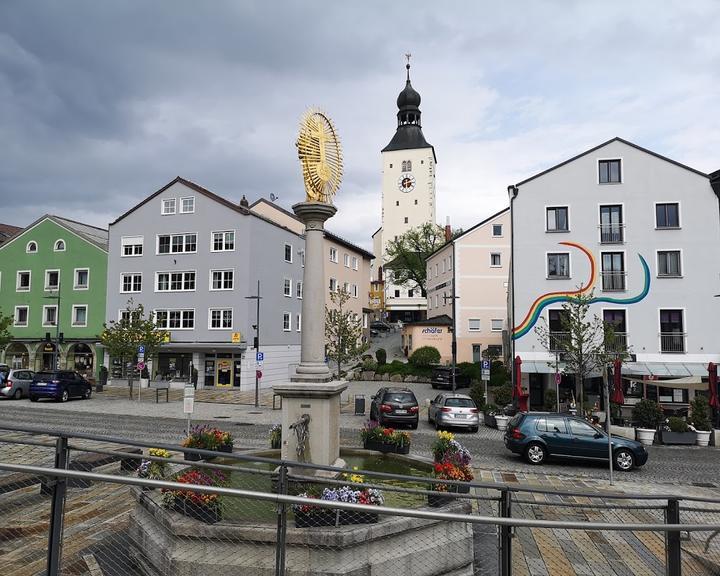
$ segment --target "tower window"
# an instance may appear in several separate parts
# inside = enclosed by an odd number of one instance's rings
[[[415,206],[416,205],[418,204],[418,200],[416,198],[414,201]]]
[[[399,201],[396,201],[396,206],[399,206]]]

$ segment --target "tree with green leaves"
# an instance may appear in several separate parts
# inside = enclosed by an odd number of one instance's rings
[[[158,330],[151,314],[146,315],[142,304],[135,305],[131,298],[119,321],[112,321],[104,324],[100,340],[102,344],[107,350],[110,356],[121,359],[124,373],[126,362],[135,363],[139,345],[145,345],[145,358],[152,358],[157,352],[164,341],[167,333],[162,330]],[[129,383],[132,383],[133,371],[128,374]]]
[[[594,294],[591,290],[588,294],[580,294],[570,297],[562,306],[559,331],[551,331],[547,325],[538,325],[535,330],[541,345],[552,354],[556,354],[562,365],[562,372],[566,374],[575,374],[576,386],[579,390],[579,400],[582,413],[584,409],[584,382],[593,373],[602,375],[605,388],[609,391],[609,383],[607,377],[607,368],[613,365],[616,359],[623,361],[630,355],[625,341],[617,336],[613,325],[605,322],[596,315],[590,316],[590,307]],[[560,369],[560,363],[557,367],[554,362],[549,362],[553,368]]]
[[[12,325],[13,321],[13,316],[3,314],[0,307],[0,350],[4,350],[7,345],[12,341],[12,335],[8,329]]]
[[[426,293],[426,258],[446,243],[444,228],[433,223],[425,223],[420,226],[412,228],[395,239],[388,241],[385,257],[385,270],[390,272],[392,276],[392,282],[397,285],[405,285],[416,286]],[[462,230],[456,230],[452,236],[458,235]]]
[[[342,365],[359,357],[369,348],[368,344],[362,342],[362,319],[346,307],[350,294],[341,288],[338,292],[331,292],[331,306],[326,305],[325,314],[325,332],[327,356],[337,363],[337,377],[340,377]]]

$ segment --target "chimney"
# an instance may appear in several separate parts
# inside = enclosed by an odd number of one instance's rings
[[[242,198],[240,201],[239,205],[244,208],[249,208],[249,203],[244,194]]]
[[[449,216],[446,217],[445,234],[445,241],[448,242],[450,241],[452,237],[452,233]]]

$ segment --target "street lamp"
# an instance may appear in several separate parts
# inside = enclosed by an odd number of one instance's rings
[[[452,296],[442,295],[446,305],[448,300],[452,300],[452,339],[451,344],[452,366],[452,390],[454,394],[456,391],[456,371],[457,351],[456,328],[456,307],[455,302],[459,297],[455,296],[455,281],[453,277]]]
[[[59,357],[60,334],[60,305],[61,301],[60,280],[58,277],[57,291],[54,295],[44,296],[45,299],[52,299],[56,300],[55,323],[56,328],[55,343],[55,347],[53,355],[53,369],[55,370],[59,369],[59,365],[58,361]]]
[[[262,298],[260,294],[260,280],[257,280],[257,294],[253,296],[246,296],[245,299],[256,300],[256,324],[252,326],[255,329],[256,333],[254,341],[254,346],[256,353],[256,359],[259,351],[260,333],[260,301]],[[259,408],[259,380],[257,367],[256,366],[255,375],[255,399],[254,406]]]

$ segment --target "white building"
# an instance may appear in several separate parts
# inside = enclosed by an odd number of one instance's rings
[[[382,226],[373,235],[373,248],[375,256],[375,266],[385,266],[385,256],[388,243],[410,229],[429,222],[436,223],[435,174],[436,158],[433,146],[426,141],[421,128],[420,95],[411,87],[408,64],[406,86],[397,98],[398,114],[398,124],[396,132],[389,144],[382,151]],[[415,286],[399,286],[392,283],[390,274],[385,273],[385,306],[389,320],[409,321],[424,318],[426,307],[426,296]],[[376,270],[374,278],[379,277]]]
[[[551,331],[561,331],[559,319],[564,296],[574,291],[594,289],[595,302],[590,312],[615,325],[619,345],[627,343],[633,355],[623,369],[625,396],[628,406],[644,396],[658,401],[667,408],[683,409],[697,389],[707,389],[707,364],[720,361],[720,345],[717,334],[720,323],[720,301],[712,297],[720,292],[720,229],[719,210],[720,180],[717,173],[710,176],[619,138],[615,138],[509,188],[511,199],[512,250],[510,315],[513,337],[513,355],[522,359],[522,386],[529,391],[531,408],[542,407],[544,390],[554,384],[553,356],[543,348],[533,328],[545,322]],[[593,403],[600,391],[599,377],[586,382],[585,398]],[[562,378],[561,399],[573,389],[572,378]]]

